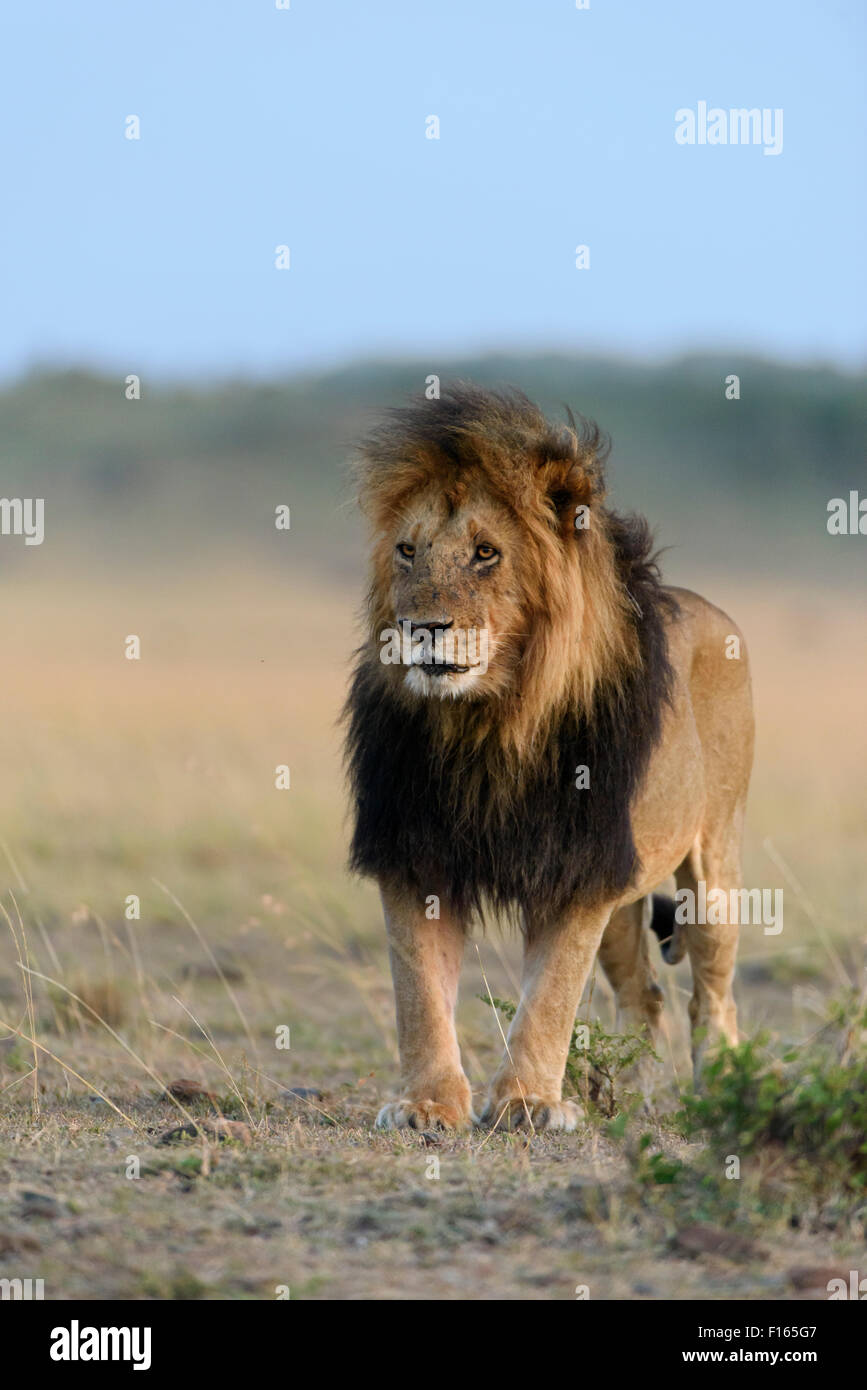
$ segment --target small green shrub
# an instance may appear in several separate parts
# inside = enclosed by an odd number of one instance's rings
[[[687,1138],[708,1132],[734,1152],[745,1155],[775,1147],[804,1169],[804,1176],[826,1184],[830,1179],[857,1191],[867,1191],[867,1011],[857,1012],[838,1007],[825,1036],[802,1048],[792,1048],[779,1059],[770,1056],[765,1035],[721,1051],[704,1067],[702,1092],[685,1095],[682,1119]]]
[[[637,1159],[634,1166],[637,1178],[643,1183],[649,1185],[673,1185],[685,1171],[685,1165],[680,1159],[667,1156],[658,1150],[652,1153],[647,1152],[654,1142],[653,1135],[646,1133],[639,1139]]]
[[[639,1094],[625,1088],[623,1079],[640,1063],[647,1060],[659,1060],[647,1035],[608,1033],[597,1019],[589,1024],[575,1022],[566,1065],[566,1078],[579,1094],[596,1105],[602,1114],[609,1118],[632,1107]]]
[[[630,1107],[637,1097],[636,1093],[626,1090],[622,1083],[622,1076],[645,1058],[659,1061],[647,1036],[608,1033],[597,1019],[588,1024],[576,1020],[570,1042],[565,1073],[566,1082],[586,1102],[590,1102],[605,1116],[609,1118]],[[510,1020],[514,1017],[517,1007],[513,1002],[478,994],[479,999],[492,1006]]]

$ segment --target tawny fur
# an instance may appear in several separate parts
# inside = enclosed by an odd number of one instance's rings
[[[395,415],[363,448],[359,496],[373,528],[368,624],[348,705],[350,766],[357,803],[353,863],[380,880],[396,996],[403,1092],[379,1114],[382,1125],[463,1125],[473,1114],[454,1029],[454,1009],[466,931],[485,901],[516,906],[524,919],[525,959],[521,1001],[482,1115],[488,1123],[574,1128],[579,1110],[562,1096],[562,1080],[575,1012],[597,952],[616,994],[623,1026],[657,1032],[661,1003],[641,908],[647,895],[672,874],[683,887],[704,879],[709,889],[740,887],[740,844],[753,741],[749,672],[743,638],[731,620],[698,595],[658,585],[642,531],[605,506],[603,441],[593,427],[552,426],[525,397],[464,386]],[[732,988],[738,928],[694,926],[681,929],[693,972],[692,1019],[696,1070],[713,1037],[738,1038]],[[400,620],[490,632],[488,671],[439,675],[412,685],[405,666],[381,664],[381,634]],[[540,768],[560,767],[550,752],[565,731],[593,751],[590,791],[596,802],[565,801],[561,784],[549,789],[600,842],[573,849],[562,813],[552,822],[539,789]],[[413,730],[406,761],[425,768],[427,805],[416,806],[394,770],[392,807],[380,773],[403,728]],[[536,858],[559,851],[580,853],[572,876],[529,872]],[[622,850],[599,875],[589,866],[604,859],[612,835]],[[604,805],[605,788],[629,787],[625,805]],[[612,767],[606,766],[606,744],[592,735],[610,729]],[[430,804],[431,788],[455,802],[447,807]],[[740,656],[729,660],[732,636],[740,641]],[[464,850],[476,844],[478,874]],[[497,558],[479,559],[479,540]],[[509,850],[498,858],[500,829]],[[443,826],[454,829],[449,849]]]

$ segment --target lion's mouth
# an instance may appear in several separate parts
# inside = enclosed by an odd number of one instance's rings
[[[415,663],[417,669],[431,676],[439,676],[451,674],[466,674],[471,668],[467,665],[462,665],[432,662],[430,663]]]

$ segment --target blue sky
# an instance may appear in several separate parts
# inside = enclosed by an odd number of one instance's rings
[[[71,363],[199,380],[236,373],[268,376],[362,356],[436,355],[486,349],[572,349],[647,356],[728,348],[856,366],[865,363],[865,6],[862,0],[595,0],[586,12],[567,0],[296,0],[284,12],[270,0],[19,1],[0,33],[3,192],[1,376],[8,378],[36,364]],[[673,113],[703,100],[720,107],[783,108],[784,152],[772,158],[759,147],[678,146]],[[291,247],[291,270],[274,270],[274,247]],[[141,140],[123,138],[129,114],[141,118]],[[590,246],[590,269],[574,269],[578,243]],[[425,139],[425,117],[439,116],[440,140]]]

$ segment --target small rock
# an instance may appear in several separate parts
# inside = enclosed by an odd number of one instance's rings
[[[60,1204],[52,1195],[33,1191],[24,1191],[19,1194],[23,1209],[22,1214],[25,1218],[56,1219],[63,1212]]]
[[[548,1287],[562,1282],[563,1277],[561,1273],[548,1270],[532,1270],[525,1268],[517,1270],[517,1278],[522,1282],[535,1287]]]
[[[200,1135],[221,1141],[236,1140],[248,1145],[252,1144],[252,1134],[248,1125],[243,1122],[229,1120],[223,1117],[212,1119],[205,1119],[177,1127],[162,1134],[157,1141],[160,1144],[172,1143],[187,1137],[194,1138]]]
[[[244,979],[244,972],[236,963],[219,959],[217,965],[207,962],[192,962],[183,966],[180,972],[181,978],[186,979],[209,980],[232,983],[241,983]]]
[[[681,1229],[674,1238],[674,1247],[681,1252],[693,1256],[706,1254],[719,1255],[732,1260],[760,1258],[764,1253],[751,1238],[705,1224],[696,1224]]]
[[[291,1101],[295,1099],[318,1101],[324,1100],[324,1093],[317,1089],[310,1087],[300,1086],[287,1089],[280,1093],[280,1099],[287,1101]]]
[[[488,1219],[479,1226],[477,1233],[478,1238],[488,1245],[497,1245],[501,1243],[502,1236],[496,1221],[492,1219]]]
[[[42,1247],[41,1242],[33,1236],[6,1231],[0,1231],[0,1256],[23,1254],[40,1251]]]
[[[827,1285],[833,1279],[843,1279],[848,1289],[849,1281],[849,1269],[826,1266],[820,1267],[794,1267],[787,1272],[787,1280],[797,1290],[821,1290],[823,1295],[827,1295]]]
[[[219,1101],[216,1093],[205,1088],[197,1081],[186,1078],[182,1078],[170,1083],[166,1089],[168,1094],[181,1101],[207,1100],[213,1103]]]
[[[83,1218],[66,1224],[62,1232],[63,1236],[72,1241],[88,1238],[101,1233],[106,1229],[106,1223],[95,1219]]]
[[[257,1219],[245,1217],[230,1217],[225,1224],[225,1229],[252,1237],[270,1238],[281,1228],[281,1222],[276,1219],[269,1219],[263,1218]]]

